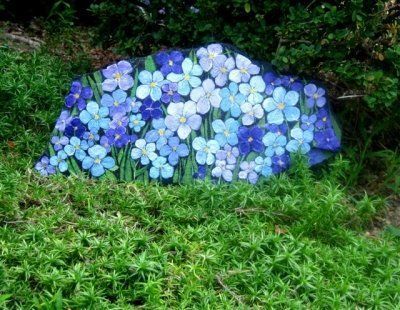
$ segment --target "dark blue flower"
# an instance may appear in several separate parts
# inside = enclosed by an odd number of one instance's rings
[[[144,100],[143,100],[142,104],[139,109],[142,115],[143,120],[146,121],[152,119],[157,119],[162,117],[163,113],[161,109],[161,103],[158,101],[154,101],[150,98],[148,97]]]
[[[329,128],[322,131],[315,132],[314,135],[314,139],[316,143],[316,147],[317,147],[321,149],[333,151],[338,151],[340,147],[340,142],[332,128]]]
[[[282,84],[282,82],[278,75],[274,72],[270,71],[272,72],[268,72],[263,75],[263,79],[266,85],[266,87],[265,91],[267,95],[271,95],[276,87]]]
[[[291,90],[293,90],[299,92],[303,89],[303,84],[298,78],[291,76],[282,76],[281,79],[282,85]]]
[[[65,131],[65,135],[68,137],[77,136],[75,137],[82,138],[86,130],[86,128],[79,118],[73,118],[70,123],[66,126]]]
[[[317,113],[317,120],[315,123],[315,127],[319,129],[323,129],[331,126],[331,123],[329,115],[328,110],[324,108],[321,108]]]
[[[181,52],[177,51],[173,51],[169,54],[166,52],[160,52],[156,54],[155,59],[156,63],[160,66],[160,70],[164,76],[165,76],[172,72],[177,74],[181,74],[183,72],[182,70],[182,66],[181,66],[184,59],[184,58]]]
[[[118,148],[122,148],[130,142],[130,138],[129,135],[127,135],[125,127],[118,127],[114,129],[108,129],[106,133],[106,135],[108,139],[108,144],[113,145]]]
[[[280,125],[272,124],[267,124],[265,127],[267,130],[278,135],[285,135],[288,129],[288,126],[284,123]]]
[[[207,165],[199,165],[198,167],[198,171],[193,174],[193,177],[196,179],[205,179],[207,171],[206,166]]]
[[[261,128],[257,126],[250,127],[241,126],[238,131],[238,135],[239,141],[238,147],[241,155],[245,155],[253,151],[260,153],[264,151],[264,145],[262,141],[263,136],[264,132]]]
[[[178,84],[176,83],[171,82],[165,84],[161,87],[163,92],[162,97],[161,95],[161,100],[163,103],[168,104],[171,102],[179,102],[181,98],[180,94],[176,91],[178,91]]]
[[[76,103],[76,105],[80,111],[81,110],[85,109],[86,105],[86,100],[87,100],[91,99],[93,95],[93,90],[89,87],[83,87],[80,81],[74,81],[71,86],[69,94],[65,97],[65,106],[69,108],[72,108]]]
[[[285,154],[273,156],[272,159],[272,170],[274,174],[276,174],[286,170],[289,167],[290,159],[289,155],[285,153]]]

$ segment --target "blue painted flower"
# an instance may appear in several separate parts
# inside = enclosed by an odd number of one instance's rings
[[[292,76],[288,75],[290,76],[283,76],[281,77],[282,85],[291,90],[293,90],[299,92],[302,90],[304,85],[303,84],[297,77]]]
[[[219,94],[222,100],[221,99],[220,107],[222,111],[226,112],[230,111],[231,116],[236,118],[240,116],[241,112],[240,105],[244,103],[246,98],[244,95],[238,92],[239,88],[237,83],[231,82],[228,87],[226,87],[220,90]]]
[[[106,93],[102,96],[101,101],[101,105],[108,108],[109,110],[110,116],[112,116],[118,113],[124,114],[128,112],[129,110],[129,103],[126,103],[127,95],[123,90],[119,89],[112,92],[112,95]]]
[[[273,124],[268,124],[265,126],[267,130],[271,132],[276,134],[277,135],[285,135],[288,129],[288,126],[284,123],[279,125]]]
[[[107,155],[107,151],[102,145],[96,145],[88,149],[88,156],[85,157],[82,162],[82,168],[86,170],[90,170],[90,172],[94,177],[98,177],[104,174],[108,169],[112,169],[115,165],[115,160],[111,157]]]
[[[196,104],[192,101],[187,101],[184,103],[180,102],[178,103],[172,103],[168,106],[167,111],[169,115],[166,116],[165,121],[167,128],[174,132],[176,131],[178,136],[182,139],[186,139],[190,134],[192,130],[197,130],[201,127],[201,123],[202,119],[200,115],[196,114]]]
[[[159,119],[153,119],[152,123],[153,129],[147,132],[145,136],[145,140],[149,143],[154,143],[155,141],[157,149],[160,149],[163,145],[167,144],[168,138],[172,136],[173,132],[166,127],[163,117]]]
[[[59,150],[63,149],[64,146],[68,144],[69,140],[68,137],[62,136],[61,137],[57,136],[53,136],[51,139],[51,143],[53,144],[53,147],[55,151],[59,151]]]
[[[272,162],[271,157],[266,157],[264,158],[260,156],[257,156],[254,161],[256,165],[254,169],[256,173],[261,173],[262,176],[268,177],[272,175],[272,167],[271,169]]]
[[[143,139],[137,139],[135,143],[135,148],[132,149],[131,154],[131,158],[135,160],[140,158],[141,163],[142,165],[146,165],[157,158],[157,154],[155,153],[156,147],[154,143],[148,143]]]
[[[319,107],[323,107],[326,104],[325,91],[323,88],[318,87],[314,84],[311,83],[304,86],[304,92],[307,97],[307,105],[310,109],[311,108],[315,106]]]
[[[167,159],[164,157],[160,156],[158,157],[152,161],[152,166],[149,173],[150,178],[155,179],[159,178],[161,175],[161,178],[166,179],[171,178],[173,175],[174,171],[173,167],[169,164],[167,163]]]
[[[111,145],[109,139],[106,135],[103,135],[100,139],[100,145],[104,147],[106,150],[108,154],[111,150]]]
[[[242,124],[247,126],[255,123],[257,119],[262,119],[264,115],[264,111],[261,105],[259,104],[251,104],[250,102],[246,102],[241,105],[241,110],[243,113],[242,120]]]
[[[197,137],[193,140],[192,144],[193,148],[197,151],[196,154],[196,160],[198,164],[202,165],[207,164],[207,165],[211,165],[213,164],[215,160],[215,156],[216,152],[221,148],[216,140],[211,140],[207,141],[202,137]]]
[[[295,106],[299,99],[299,94],[294,91],[287,91],[282,87],[276,87],[273,92],[273,97],[269,97],[264,100],[263,105],[264,109],[268,112],[267,119],[268,123],[273,124],[282,124],[285,119],[290,122],[291,121],[297,121],[300,116],[300,110]]]
[[[173,51],[168,54],[167,52],[161,51],[155,55],[155,60],[156,64],[160,66],[160,70],[163,75],[166,76],[170,73],[172,72],[177,74],[181,74],[182,73],[182,69],[181,65],[184,59],[183,55],[181,52],[177,51]]]
[[[271,71],[272,72],[268,72],[263,75],[263,79],[266,85],[265,93],[270,96],[273,93],[274,89],[282,84],[282,81],[276,73]]]
[[[304,113],[301,117],[301,126],[300,126],[302,130],[308,130],[313,131],[314,129],[314,123],[316,122],[317,118],[315,114],[309,115],[305,115]]]
[[[233,170],[235,169],[235,165],[226,163],[226,160],[218,160],[218,158],[215,162],[215,167],[211,170],[211,175],[216,178],[221,178],[222,176],[222,179],[228,182],[231,182],[233,178]]]
[[[238,131],[239,144],[238,145],[239,150],[241,155],[246,155],[252,151],[260,153],[264,151],[264,146],[262,142],[262,137],[263,139],[264,132],[261,128],[257,126],[250,127],[241,126]]]
[[[86,130],[86,127],[84,126],[79,118],[73,118],[70,123],[66,126],[64,134],[68,137],[77,136],[75,137],[82,138]]]
[[[136,113],[139,112],[140,107],[142,104],[142,102],[137,100],[137,98],[136,97],[130,98],[132,97],[128,97],[126,100],[126,103],[128,108],[128,112]]]
[[[221,45],[219,44],[210,44],[206,48],[202,47],[197,50],[196,55],[199,59],[199,62],[202,69],[207,72],[210,71],[214,64],[216,60],[222,56],[223,49]]]
[[[315,127],[319,129],[323,129],[326,128],[331,127],[331,122],[328,110],[324,108],[322,108],[318,110],[317,115],[317,120],[315,123]]]
[[[50,164],[53,166],[58,168],[60,172],[65,172],[68,168],[68,163],[66,162],[67,154],[62,150],[61,150],[57,152],[57,155],[52,156],[50,159]]]
[[[227,164],[233,165],[236,164],[237,158],[239,155],[239,151],[237,147],[233,147],[228,144],[226,144],[222,150],[217,151],[216,155],[216,159],[219,160],[225,160]]]
[[[285,154],[273,156],[272,159],[272,170],[274,174],[275,174],[279,173],[288,169],[290,161],[290,159],[289,155],[285,153]]]
[[[211,76],[216,79],[215,80],[215,84],[220,87],[225,86],[226,83],[228,79],[228,74],[229,74],[231,70],[235,68],[235,62],[233,58],[231,57],[227,58],[224,54],[215,58],[211,72]]]
[[[99,106],[96,102],[92,101],[90,101],[87,105],[86,110],[81,111],[79,117],[81,121],[85,124],[88,124],[88,127],[90,131],[97,132],[100,128],[104,129],[108,129],[110,120],[111,119],[107,118],[107,117],[109,113],[109,109],[106,107],[99,107]]]
[[[62,111],[59,117],[56,122],[55,128],[61,132],[63,132],[68,124],[71,122],[72,118],[69,111],[65,110],[63,111]]]
[[[232,82],[238,83],[242,82],[247,83],[250,79],[251,75],[255,75],[259,73],[261,68],[251,62],[248,58],[240,54],[237,54],[235,59],[236,65],[236,69],[233,69],[229,74],[229,80],[234,81]]]
[[[83,136],[83,140],[84,138],[87,142],[89,147],[93,146],[98,140],[99,142],[100,137],[98,133],[89,132],[85,132]]]
[[[201,83],[200,77],[203,72],[202,68],[198,64],[194,64],[190,58],[185,58],[182,64],[182,69],[183,73],[177,74],[172,72],[168,74],[167,79],[172,82],[178,83],[178,93],[184,96],[188,95],[190,91],[191,87],[198,87]]]
[[[281,155],[286,152],[285,151],[285,147],[287,143],[287,141],[286,136],[277,134],[276,133],[268,132],[263,138],[263,142],[266,147],[265,151],[265,155],[269,157],[275,155]]]
[[[262,102],[263,96],[261,93],[264,92],[266,86],[261,76],[254,76],[250,79],[250,83],[243,83],[239,85],[239,91],[247,98],[247,102],[248,102],[254,105]]]
[[[83,87],[80,81],[74,81],[71,86],[69,94],[65,97],[65,106],[69,108],[71,108],[75,105],[77,106],[80,111],[86,108],[86,101],[87,100],[91,99],[93,95],[93,90],[89,87]]]
[[[138,78],[141,84],[136,90],[136,97],[140,99],[144,99],[149,96],[153,101],[157,101],[161,99],[162,93],[161,88],[165,82],[163,74],[159,70],[152,73],[146,70],[144,70],[139,73]]]
[[[222,120],[218,119],[213,121],[212,123],[212,127],[215,133],[216,133],[215,138],[215,139],[219,144],[222,148],[227,143],[233,146],[238,144],[238,139],[237,134],[239,127],[239,122],[233,119],[234,118],[230,118],[223,122]]]
[[[205,165],[198,165],[198,169],[197,172],[194,173],[193,176],[194,179],[201,179],[201,180],[205,179],[207,171],[207,166]]]
[[[48,156],[44,156],[40,158],[40,159],[35,165],[35,170],[36,170],[43,176],[47,176],[55,173],[56,172],[55,167],[50,164],[50,161]]]
[[[177,91],[178,91],[178,83],[168,82],[162,86],[162,89],[163,93],[161,97],[161,101],[166,104],[168,104],[171,102],[178,102],[181,100],[181,96],[180,95]]]
[[[313,140],[313,132],[308,130],[304,131],[300,128],[296,127],[296,128],[292,129],[290,133],[290,134],[293,139],[289,141],[287,145],[286,144],[286,149],[290,152],[296,152],[300,151],[301,154],[306,154],[310,149],[310,144]]]
[[[143,120],[148,121],[146,120],[154,119],[158,119],[162,117],[163,116],[163,112],[161,108],[161,103],[158,101],[154,101],[149,97],[148,96],[143,102],[139,109],[142,115]]]
[[[109,129],[106,131],[106,135],[111,146],[112,145],[113,145],[117,148],[121,148],[128,144],[130,142],[130,138],[128,134],[126,132],[126,128],[124,127],[118,127],[114,129]]]
[[[109,65],[106,69],[102,70],[103,75],[106,77],[102,84],[103,91],[108,91],[110,92],[116,90],[117,86],[121,89],[126,91],[133,86],[134,82],[133,78],[129,74],[133,69],[131,64],[127,61],[120,61],[116,64]]]
[[[64,147],[64,149],[65,153],[69,156],[73,156],[74,155],[77,159],[81,161],[85,158],[86,154],[85,150],[86,151],[89,147],[89,143],[85,140],[80,140],[80,139],[76,137],[72,137],[69,142],[69,144]]]
[[[142,120],[142,116],[139,112],[139,114],[134,114],[130,116],[129,121],[129,127],[133,129],[134,132],[140,132],[140,131],[145,124],[145,122],[146,121]]]
[[[314,137],[316,143],[316,147],[320,148],[321,149],[332,151],[338,151],[340,148],[340,142],[333,129],[329,128],[322,131],[315,132]]]
[[[257,164],[253,161],[247,162],[249,161],[243,161],[240,165],[240,169],[241,169],[238,175],[238,178],[242,180],[246,180],[252,184],[253,184],[257,183],[259,176],[257,172],[255,171],[256,165]]]
[[[187,157],[189,154],[189,149],[187,145],[183,143],[180,143],[180,139],[177,137],[170,137],[168,140],[167,144],[163,145],[160,149],[160,155],[166,157],[168,156],[168,162],[173,166],[177,165],[180,157]]]

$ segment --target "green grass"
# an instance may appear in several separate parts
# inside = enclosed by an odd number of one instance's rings
[[[8,112],[2,115],[2,134],[0,146],[0,307],[7,309],[52,309],[71,308],[75,309],[180,308],[222,309],[239,308],[338,308],[358,308],[395,309],[400,302],[400,239],[387,233],[374,238],[366,237],[364,231],[378,213],[385,208],[386,199],[378,195],[370,195],[344,186],[352,169],[351,160],[337,157],[322,169],[310,172],[300,161],[292,170],[256,187],[244,184],[229,186],[201,183],[190,186],[160,186],[153,184],[120,183],[63,177],[41,178],[31,171],[32,165],[45,146],[52,124],[60,109],[63,94],[72,75],[66,65],[46,54],[28,55],[2,49],[0,57],[0,106]],[[18,89],[29,91],[26,96],[27,108],[20,100]],[[18,76],[12,83],[7,79]]]

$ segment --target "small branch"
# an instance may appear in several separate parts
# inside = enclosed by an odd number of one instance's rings
[[[362,94],[357,94],[359,95],[344,95],[336,98],[336,99],[341,100],[356,98],[364,97],[366,95]]]
[[[238,303],[243,305],[243,300],[242,302],[241,296],[240,296],[237,294],[224,283],[222,278],[219,274],[218,276],[217,274],[216,279],[219,285],[233,297]]]
[[[34,48],[38,48],[43,42],[39,40],[34,40],[21,36],[9,33],[5,33],[4,36],[4,37],[14,41],[18,41],[29,45],[30,46]]]

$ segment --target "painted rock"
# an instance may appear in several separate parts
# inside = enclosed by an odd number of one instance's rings
[[[109,178],[128,181],[155,181],[171,183],[189,183],[199,179],[208,179],[220,182],[232,182],[241,181],[255,183],[287,169],[294,154],[300,153],[307,157],[311,165],[321,162],[340,149],[340,133],[328,103],[326,89],[314,82],[307,82],[296,77],[276,74],[268,63],[253,61],[231,46],[220,44],[211,44],[197,49],[163,51],[151,56],[120,61],[103,69],[73,81],[60,115],[56,122],[47,150],[35,165],[35,169],[44,176],[56,173],[71,174],[82,174],[96,178]]]

